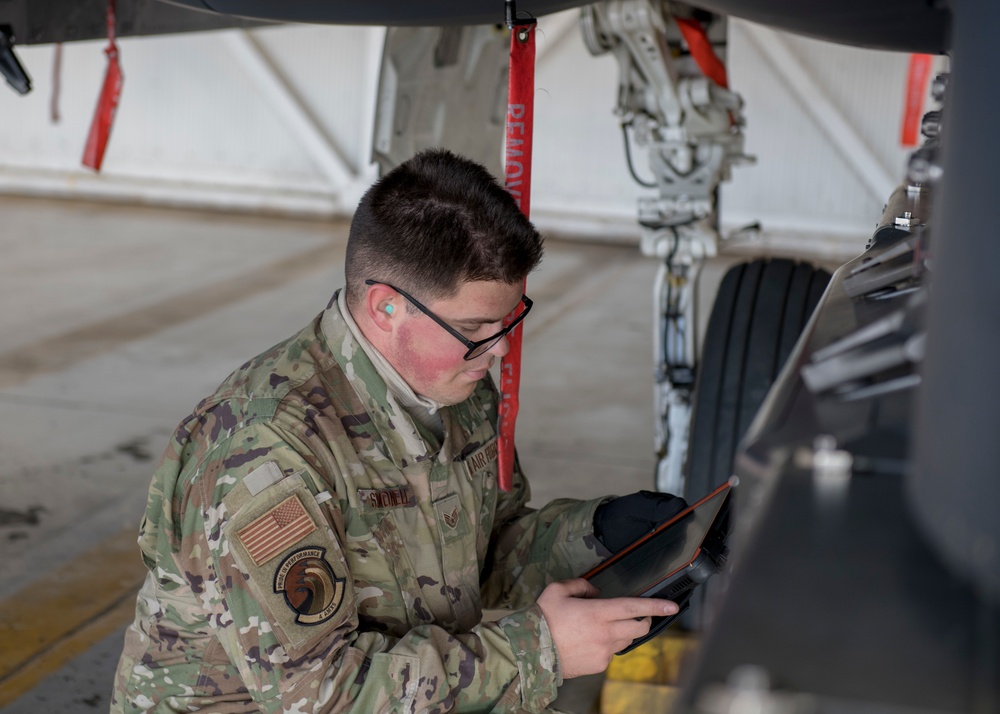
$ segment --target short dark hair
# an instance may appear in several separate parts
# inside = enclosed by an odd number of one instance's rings
[[[543,253],[542,238],[511,196],[482,165],[442,149],[430,149],[419,153],[387,173],[364,194],[352,219],[345,261],[347,299],[351,305],[358,304],[364,295],[366,278],[389,283],[424,299],[448,298],[456,294],[462,283],[481,280],[518,284],[539,264]]]

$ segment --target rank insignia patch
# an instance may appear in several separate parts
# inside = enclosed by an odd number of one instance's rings
[[[316,524],[305,509],[297,496],[292,495],[237,532],[239,541],[247,551],[255,564],[260,566],[290,547],[316,529]]]
[[[343,601],[345,590],[345,578],[337,578],[325,557],[325,549],[320,547],[306,547],[289,554],[280,564],[275,574],[274,593],[282,593],[288,606],[297,613],[296,622],[303,625],[317,625],[327,621],[337,612]]]
[[[459,496],[456,494],[452,494],[434,503],[442,532],[446,540],[458,537],[465,533],[468,527],[468,523],[463,524],[462,506]]]

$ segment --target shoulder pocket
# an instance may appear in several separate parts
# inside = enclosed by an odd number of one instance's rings
[[[277,638],[289,654],[306,650],[323,636],[354,616],[354,587],[341,547],[314,496],[305,484],[301,475],[292,475],[274,484],[246,502],[222,529],[231,555],[246,582],[231,584],[233,590],[244,587],[265,612]]]

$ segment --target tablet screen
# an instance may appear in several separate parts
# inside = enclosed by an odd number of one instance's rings
[[[601,597],[639,596],[671,574],[686,567],[695,557],[726,499],[730,489],[723,487],[679,515],[647,539],[627,549],[598,568],[596,573],[584,576],[602,591]]]

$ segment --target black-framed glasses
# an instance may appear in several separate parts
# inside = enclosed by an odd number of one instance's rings
[[[365,285],[384,285],[391,288],[400,294],[415,307],[460,341],[468,349],[463,359],[468,361],[484,354],[494,347],[500,340],[518,326],[531,309],[533,302],[526,295],[522,294],[521,301],[523,308],[513,319],[510,323],[497,333],[483,340],[475,341],[469,340],[446,322],[405,291],[390,284],[375,280],[367,279]]]

